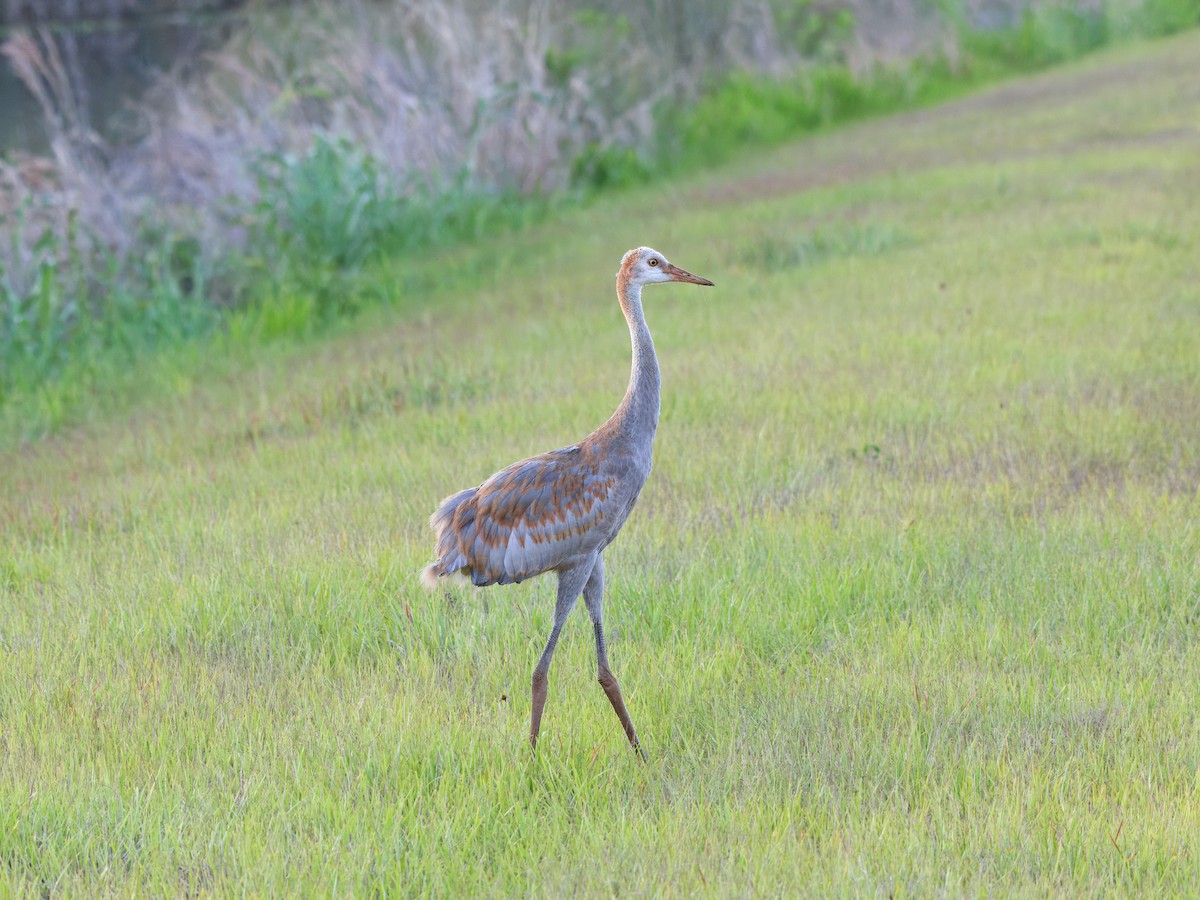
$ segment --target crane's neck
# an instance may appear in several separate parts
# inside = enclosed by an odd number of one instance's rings
[[[643,313],[641,297],[641,285],[619,278],[617,287],[621,307],[627,321],[631,336],[633,357],[629,386],[621,403],[613,417],[613,423],[626,438],[644,442],[648,451],[656,430],[660,406],[661,377],[653,341]]]

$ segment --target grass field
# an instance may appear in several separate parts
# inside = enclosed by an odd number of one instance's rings
[[[327,341],[270,349],[252,365],[197,381],[164,363],[134,374],[157,386],[129,417],[8,452],[0,464],[0,894],[372,893],[1012,895],[1193,893],[1200,876],[1200,33],[1110,53],[944,107],[840,130],[685,182],[653,184],[517,237],[429,259],[421,271],[368,273],[397,302]],[[627,382],[629,345],[611,283],[621,252],[645,242],[718,286],[648,288],[645,303],[665,375],[656,467],[638,508],[607,556],[609,650],[650,763],[635,760],[596,680],[591,630],[580,611],[563,632],[537,755],[526,743],[530,673],[550,626],[553,579],[443,596],[420,590],[416,572],[432,555],[426,518],[439,499],[521,456],[576,441],[610,414]]]

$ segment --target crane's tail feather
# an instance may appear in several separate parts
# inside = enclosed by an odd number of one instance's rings
[[[436,590],[438,581],[440,576],[437,570],[436,564],[431,564],[422,568],[420,576],[421,583],[426,589],[431,591]]]
[[[452,527],[455,515],[461,505],[477,493],[478,488],[471,488],[452,495],[443,500],[431,516],[429,523],[436,536],[438,560],[421,570],[421,581],[425,587],[432,590],[436,588],[439,579],[454,575],[467,564],[466,558],[458,548],[454,531]]]
[[[470,488],[454,494],[444,499],[430,517],[429,522],[431,528],[435,533],[440,544],[447,529],[450,525],[459,506],[477,493],[478,488]]]

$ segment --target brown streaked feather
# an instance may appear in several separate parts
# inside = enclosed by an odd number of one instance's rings
[[[430,575],[442,576],[464,571],[477,586],[517,582],[565,564],[601,540],[596,528],[606,518],[605,505],[616,479],[601,472],[600,457],[594,447],[572,446],[542,454],[508,466],[485,481],[481,486],[448,497],[430,519],[438,541],[438,561],[431,566]]]

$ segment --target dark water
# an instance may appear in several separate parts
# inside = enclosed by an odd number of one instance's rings
[[[55,42],[91,128],[108,140],[118,140],[130,130],[135,119],[132,108],[153,81],[156,73],[192,61],[227,35],[233,24],[231,15],[148,16],[42,31]],[[15,75],[6,58],[0,57],[0,156],[15,152],[42,153],[48,148],[48,140],[41,110],[33,95]],[[0,42],[10,34],[0,31]]]

